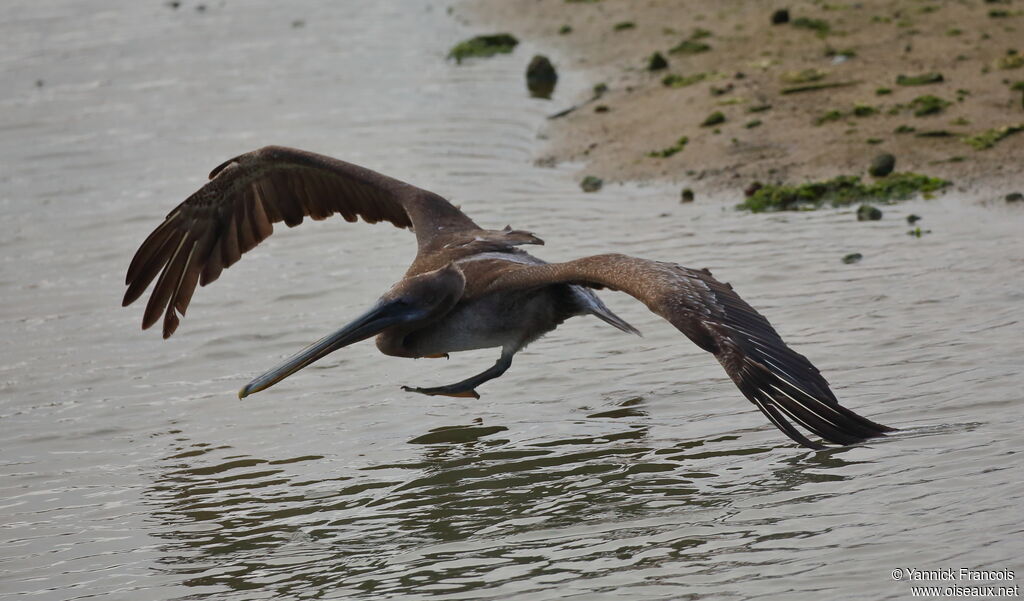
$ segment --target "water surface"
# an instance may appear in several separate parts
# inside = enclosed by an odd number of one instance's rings
[[[590,196],[579,191],[577,167],[535,168],[544,115],[571,103],[589,83],[569,72],[551,102],[528,98],[521,73],[535,48],[459,67],[443,61],[451,42],[472,35],[435,2],[211,3],[200,13],[196,3],[10,1],[0,27],[7,51],[0,61],[0,203],[7,221],[0,242],[0,474],[0,597],[15,599],[750,599],[903,599],[910,584],[891,580],[894,567],[1012,569],[1022,576],[1021,359],[1024,354],[1024,212],[1002,205],[986,206],[969,190],[890,207],[881,223],[858,223],[849,209],[768,216],[737,215],[728,197],[679,206],[673,186],[610,186]],[[820,452],[798,449],[742,398],[715,361],[628,297],[604,293],[609,305],[646,334],[630,338],[594,319],[574,320],[520,354],[508,374],[482,387],[480,401],[404,394],[398,386],[449,384],[491,365],[495,350],[417,361],[382,357],[368,342],[345,350],[241,404],[233,394],[251,377],[367,308],[403,271],[415,250],[408,232],[329,220],[278,233],[197,296],[173,339],[138,330],[142,307],[119,308],[127,260],[146,234],[223,159],[269,143],[298,146],[369,166],[446,195],[484,226],[530,229],[549,242],[537,254],[552,261],[612,250],[710,268],[768,316],[790,343],[817,363],[846,405],[906,432],[870,445]],[[923,215],[923,238],[906,236],[909,213]],[[863,252],[860,264],[842,265],[843,254]]]

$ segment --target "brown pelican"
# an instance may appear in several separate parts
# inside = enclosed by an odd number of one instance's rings
[[[463,212],[438,195],[359,166],[318,154],[272,145],[231,159],[211,171],[210,181],[174,209],[140,246],[128,268],[123,306],[136,301],[156,277],[157,281],[144,312],[142,328],[149,328],[163,316],[163,337],[168,338],[178,326],[196,287],[216,280],[222,271],[271,234],[276,221],[295,227],[307,216],[320,221],[338,212],[348,221],[385,222],[414,231],[419,251],[404,278],[387,291],[368,312],[251,381],[239,393],[240,398],[267,388],[338,349],[376,335],[377,348],[386,355],[413,358],[446,356],[451,352],[500,346],[500,359],[486,371],[451,385],[404,390],[426,394],[479,398],[475,388],[507,371],[516,352],[575,315],[593,315],[624,332],[639,332],[608,309],[592,290],[604,288],[626,292],[668,321],[702,349],[714,354],[743,394],[780,430],[805,447],[824,448],[793,426],[789,419],[828,442],[846,446],[893,430],[841,406],[816,368],[803,356],[788,348],[767,320],[708,271],[618,254],[596,255],[562,263],[547,263],[516,247],[544,242],[525,230],[483,230]]]

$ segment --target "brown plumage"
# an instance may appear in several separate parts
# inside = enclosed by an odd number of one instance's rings
[[[500,360],[487,371],[450,386],[405,389],[426,394],[477,396],[475,387],[507,371],[516,352],[572,316],[591,314],[628,333],[637,331],[609,310],[591,290],[603,287],[628,293],[676,327],[701,348],[714,354],[744,395],[792,440],[811,448],[822,448],[791,425],[790,420],[831,443],[851,444],[892,431],[839,405],[821,374],[806,358],[787,347],[768,321],[708,271],[616,254],[598,255],[550,265],[517,248],[524,244],[544,244],[531,233],[517,230],[484,230],[440,196],[356,165],[312,153],[281,147],[266,147],[229,160],[211,172],[211,181],[175,208],[141,245],[128,268],[124,306],[134,302],[157,279],[143,316],[143,329],[162,319],[165,339],[175,331],[196,287],[214,281],[223,270],[272,233],[272,223],[300,224],[304,217],[323,219],[339,212],[347,221],[387,222],[415,231],[419,252],[402,280],[386,293],[368,313],[249,383],[240,393],[241,397],[264,389],[339,348],[375,335],[379,350],[393,356],[424,357],[477,348],[502,347]]]

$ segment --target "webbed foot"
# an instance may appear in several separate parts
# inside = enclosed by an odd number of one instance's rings
[[[404,386],[400,387],[405,391],[413,392],[433,396],[446,396],[458,398],[471,398],[480,399],[479,395],[474,389],[462,387],[454,385],[445,386],[426,388]]]

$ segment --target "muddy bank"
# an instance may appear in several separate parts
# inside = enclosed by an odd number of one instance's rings
[[[558,69],[583,69],[595,84],[604,83],[608,89],[599,99],[549,123],[541,162],[582,161],[586,171],[611,181],[652,179],[694,183],[698,190],[730,188],[753,181],[778,182],[828,178],[840,174],[866,174],[873,158],[884,151],[896,156],[898,171],[914,171],[952,180],[956,185],[1008,191],[1024,181],[1019,171],[1024,135],[1017,132],[1024,120],[1024,3],[992,1],[949,3],[923,1],[835,3],[814,2],[764,3],[737,0],[715,3],[673,0],[629,1],[508,0],[502,3],[468,0],[455,8],[457,15],[482,28],[506,31],[550,49]],[[552,103],[552,113],[567,107]]]

